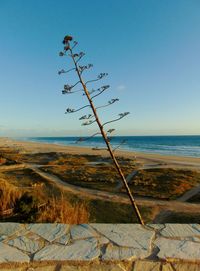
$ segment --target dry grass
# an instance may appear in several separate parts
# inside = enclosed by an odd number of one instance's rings
[[[51,223],[55,222],[60,223],[77,224],[89,222],[89,212],[86,204],[82,200],[72,204],[70,203],[71,199],[70,195],[62,194],[62,191],[55,185],[42,178],[31,170],[27,169],[17,170],[1,173],[0,174],[0,215],[4,219],[18,219],[20,223],[23,219],[24,222],[47,222]],[[28,192],[29,198],[32,197],[34,202],[36,202],[35,206],[30,205],[33,203],[21,198]],[[25,214],[21,211],[16,211],[19,205],[26,211]],[[33,184],[39,184],[44,184],[38,188],[38,186],[33,186]],[[8,209],[10,211],[5,213]]]
[[[0,179],[0,212],[4,212],[6,210],[14,207],[16,200],[20,198],[22,194],[22,190],[20,190],[15,186],[11,184],[10,184],[5,180],[1,178]]]
[[[155,168],[153,169],[140,170],[137,176],[135,176],[129,184],[131,189],[135,194],[135,195],[152,197],[158,199],[172,200],[177,198],[184,194],[184,193],[200,183],[200,172],[193,170],[176,169],[170,168]],[[121,190],[124,191],[124,189]]]
[[[43,222],[41,223],[47,222],[52,223],[56,222],[56,223],[77,224],[88,223],[89,221],[89,212],[87,207],[86,204],[82,203],[78,203],[74,205],[73,205],[64,199],[63,194],[60,199],[55,198],[55,197],[50,200],[49,201],[47,205],[41,210],[40,211],[37,218],[37,222]]]

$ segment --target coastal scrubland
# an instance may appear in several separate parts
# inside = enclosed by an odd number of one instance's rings
[[[123,187],[118,187],[119,183],[118,176],[108,156],[100,154],[82,153],[78,154],[53,148],[48,151],[38,151],[38,149],[28,149],[22,144],[11,146],[0,145],[0,207],[1,221],[36,222],[51,222],[68,223],[72,224],[94,222],[103,223],[136,223],[137,220],[130,205]],[[200,222],[200,212],[198,212],[199,195],[198,188],[200,185],[200,173],[199,168],[191,164],[181,163],[180,164],[153,159],[139,159],[129,153],[128,156],[118,155],[118,159],[123,171],[129,182],[130,187],[138,203],[142,214],[146,223],[151,222],[174,222],[184,223],[189,221]],[[179,198],[192,189],[197,189],[197,193],[193,193],[187,201],[187,206],[181,209]],[[149,167],[145,168],[148,162]]]
[[[62,193],[57,191],[58,196],[55,196],[56,192],[51,194],[51,196],[46,195],[50,192],[45,190],[48,186],[47,184],[42,190],[40,186],[24,187],[12,184],[8,178],[7,180],[0,178],[0,191],[1,195],[0,200],[0,209],[1,221],[22,222],[52,222],[74,224],[87,223],[89,220],[89,215],[88,208],[85,202],[81,202],[77,201],[72,204]]]
[[[179,197],[192,188],[200,183],[200,172],[193,170],[178,169],[168,168],[155,168],[153,169],[148,169],[139,171],[137,175],[130,183],[130,186],[133,191],[135,191],[135,195],[146,196],[157,199],[164,199],[166,200],[175,199]]]

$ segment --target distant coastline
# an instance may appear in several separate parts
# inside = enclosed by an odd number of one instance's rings
[[[114,148],[117,148],[120,144],[120,149],[124,151],[139,152],[148,154],[157,154],[170,156],[195,157],[197,158],[200,157],[200,135],[179,135],[177,136],[116,136],[112,138],[111,142]],[[68,137],[18,137],[14,139],[21,141],[36,142],[54,144],[66,146],[73,146],[98,148],[102,148],[105,146],[103,141],[101,137],[95,137],[85,141],[77,142],[80,137],[73,137]]]

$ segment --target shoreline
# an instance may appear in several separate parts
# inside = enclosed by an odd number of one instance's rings
[[[200,158],[200,147],[195,150],[194,148],[193,152],[188,151],[190,152],[185,151],[185,149],[184,144],[180,146],[178,144],[175,149],[178,148],[177,150],[174,150],[174,146],[170,146],[173,148],[171,150],[169,145],[168,150],[156,148],[149,148],[137,147],[123,146],[123,145],[118,149],[122,152],[134,153],[144,155],[155,155],[168,157],[172,158],[175,157],[184,157],[189,159],[192,158]],[[72,147],[89,148],[91,149],[96,147],[96,146],[100,148],[105,148],[105,146],[101,146],[103,142],[96,142],[96,145],[93,141],[92,144],[82,144],[77,142],[77,144],[75,143],[78,137],[70,136],[69,135],[70,140],[68,142],[67,138],[69,137],[38,137],[34,138],[14,137],[7,137],[16,141],[27,142],[29,142],[47,144],[51,144],[61,146]],[[133,136],[116,136],[112,138],[131,138],[135,136]],[[112,144],[112,148],[115,149],[116,145],[120,145],[120,142],[114,142],[113,140]],[[139,136],[139,138],[152,137],[163,137],[161,136]],[[192,135],[192,137],[196,137],[200,140],[200,135]],[[183,137],[188,137],[184,135],[181,136],[179,135],[178,137],[182,138]],[[162,136],[165,137],[170,137],[174,137],[173,136]],[[67,140],[60,140],[60,138],[63,138]],[[200,145],[200,141],[196,143]],[[54,140],[48,140],[48,138],[52,139]],[[134,137],[138,138],[138,135]],[[151,141],[149,144],[153,144]],[[176,139],[177,137],[178,136],[174,136]],[[99,146],[97,145],[100,144]]]
[[[38,153],[47,152],[62,152],[71,154],[82,155],[99,155],[103,157],[110,156],[106,150],[94,150],[90,147],[82,146],[73,146],[57,144],[42,142],[20,141],[9,138],[2,137],[0,140],[0,147],[6,147],[10,148],[24,152]],[[121,157],[133,159],[140,163],[144,165],[148,165],[150,164],[163,166],[170,167],[179,167],[200,169],[200,158],[195,157],[162,155],[161,154],[137,152],[121,150],[118,150],[115,152],[117,157],[121,156]]]
[[[117,153],[123,153],[123,155],[126,153],[141,155],[154,156],[154,155],[160,157],[158,156],[162,157],[177,158],[200,159],[200,157],[189,156],[185,155],[186,156],[180,155],[169,154],[165,154],[154,152],[136,151],[129,149],[125,149],[121,148],[117,151],[114,152]],[[94,147],[89,146],[71,145],[55,143],[46,142],[30,140],[26,140],[10,139],[17,142],[21,142],[26,143],[26,142],[42,144],[54,145],[58,147],[75,148],[85,149],[87,150],[89,149],[93,151],[94,153],[95,149],[91,149]],[[97,151],[100,153],[101,151],[102,150]]]

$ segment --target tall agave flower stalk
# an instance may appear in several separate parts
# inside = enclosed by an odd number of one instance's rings
[[[120,100],[118,98],[112,99],[106,104],[102,106],[95,107],[93,99],[100,95],[110,87],[109,85],[105,85],[95,90],[89,90],[87,84],[98,81],[104,78],[108,73],[100,73],[96,79],[90,80],[85,82],[82,76],[83,72],[93,67],[93,64],[83,65],[78,64],[85,54],[83,52],[75,53],[74,50],[78,43],[70,36],[68,35],[64,37],[63,43],[64,45],[64,50],[59,53],[60,56],[69,56],[72,60],[73,64],[73,68],[66,70],[63,69],[58,72],[58,74],[64,74],[73,71],[77,73],[78,80],[75,84],[71,85],[64,85],[63,94],[70,94],[78,92],[82,92],[82,95],[87,96],[88,104],[80,108],[76,109],[67,108],[65,114],[74,113],[83,109],[87,107],[91,108],[93,114],[84,115],[78,119],[86,121],[81,125],[90,125],[96,122],[99,128],[99,131],[92,135],[90,138],[100,134],[102,137],[106,145],[106,149],[109,153],[121,180],[128,195],[134,212],[135,213],[140,224],[144,225],[144,222],[134,198],[129,187],[125,177],[117,160],[114,153],[115,150],[112,147],[110,143],[110,136],[107,135],[110,134],[116,129],[109,129],[107,132],[104,127],[108,124],[120,120],[130,113],[128,112],[120,113],[116,119],[102,123],[98,115],[98,109],[111,105]],[[81,86],[81,89],[76,90],[77,86]],[[80,141],[85,140],[84,138],[81,138]]]

